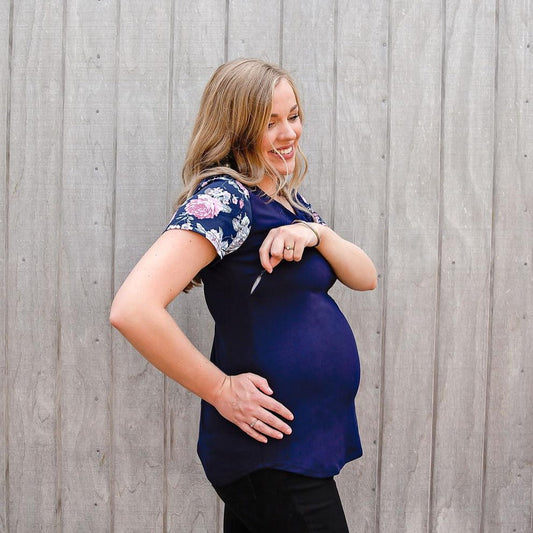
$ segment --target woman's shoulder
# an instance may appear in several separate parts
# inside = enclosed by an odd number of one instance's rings
[[[179,206],[172,219],[166,229],[182,229],[196,232],[206,237],[213,245],[221,258],[225,255],[237,249],[249,235],[251,223],[251,210],[248,190],[236,180],[228,176],[223,175],[207,178],[199,184],[194,194]]]
[[[242,197],[245,199],[249,199],[250,193],[249,189],[238,180],[226,174],[219,174],[221,175],[211,176],[201,181],[196,189],[195,194],[204,193],[207,191],[217,191],[229,193]]]

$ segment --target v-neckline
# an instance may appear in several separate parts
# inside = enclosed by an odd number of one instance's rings
[[[296,211],[297,210],[293,211],[276,199],[271,197],[264,191],[259,187],[252,187],[252,191],[258,196],[266,203],[274,203],[278,206],[285,212],[289,214],[294,218],[298,218]]]
[[[291,215],[295,217],[297,216],[295,211],[293,211],[287,207],[282,203],[276,199],[274,198],[270,199],[287,212],[291,214]]]

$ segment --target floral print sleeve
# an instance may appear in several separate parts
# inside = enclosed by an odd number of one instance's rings
[[[312,221],[323,225],[326,225],[326,223],[321,217],[313,208],[311,204],[301,195],[299,194],[299,198],[303,205],[308,209],[309,213],[309,214],[312,218]]]
[[[194,195],[189,198],[178,208],[166,229],[181,229],[193,231],[202,235],[211,242],[220,258],[238,249],[249,235],[251,226],[251,212],[249,192],[244,186],[234,179],[222,175],[202,182]]]

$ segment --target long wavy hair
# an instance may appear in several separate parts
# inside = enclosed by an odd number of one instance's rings
[[[260,145],[270,118],[274,90],[281,79],[286,79],[294,91],[301,121],[303,121],[303,112],[297,88],[288,72],[276,65],[257,59],[237,59],[221,65],[214,73],[204,91],[190,141],[182,172],[184,187],[175,204],[180,205],[194,193],[200,183],[208,177],[225,174],[250,187],[258,185],[266,175],[270,175],[276,185],[275,194],[282,194],[297,209],[306,208],[298,201],[296,193],[307,171],[307,161],[299,146],[296,153],[294,171],[290,177],[282,175],[262,156]]]

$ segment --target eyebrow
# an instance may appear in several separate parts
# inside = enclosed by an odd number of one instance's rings
[[[296,110],[297,108],[298,110],[298,104],[296,104],[289,110],[289,114]],[[277,114],[272,114],[269,116],[274,117],[279,117],[279,115]]]

